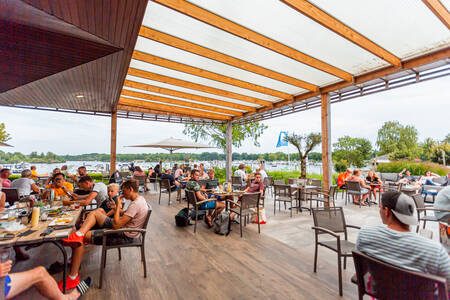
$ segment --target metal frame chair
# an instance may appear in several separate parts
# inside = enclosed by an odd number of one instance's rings
[[[348,181],[346,182],[347,192],[346,199],[346,203],[348,202],[349,196],[354,195],[359,195],[360,197],[359,202],[359,206],[361,209],[361,200],[364,193],[362,193],[360,182],[356,181]],[[370,200],[368,203],[370,207]]]
[[[263,182],[265,186],[267,191],[271,191],[270,192],[273,197],[273,190],[274,180],[272,176],[268,176],[264,178]],[[265,194],[266,196],[266,193]]]
[[[171,196],[172,192],[176,192],[174,191],[176,190],[172,191],[173,186],[174,188],[175,186],[176,185],[171,186],[170,184],[170,180],[168,179],[160,179],[159,182],[160,189],[159,198],[158,204],[160,204],[161,198],[162,193],[168,193],[168,205],[170,205],[171,200]]]
[[[274,185],[285,185],[286,184],[284,179],[277,179],[279,180],[274,180]]]
[[[412,196],[412,197],[416,205],[417,215],[419,224],[417,226],[416,232],[419,232],[420,224],[421,221],[423,221],[423,229],[425,229],[427,221],[432,222],[439,222],[439,220],[433,215],[427,215],[427,211],[449,212],[450,212],[450,210],[433,208],[433,205],[426,205],[424,201],[424,197],[420,194],[416,194]],[[420,214],[423,213],[423,216]]]
[[[145,192],[147,188],[146,183],[147,185],[147,176],[145,175],[135,175],[134,178],[137,182],[138,181],[139,186],[143,186],[144,190],[144,192]]]
[[[342,280],[341,257],[344,257],[344,269],[346,269],[346,261],[347,257],[351,257],[352,255],[351,251],[354,250],[356,245],[348,240],[347,228],[351,228],[360,229],[360,227],[346,224],[343,209],[342,207],[337,207],[331,208],[313,208],[312,211],[314,223],[313,230],[315,230],[315,244],[314,267],[314,273],[318,272],[317,271],[318,245],[323,246],[337,253],[339,287],[339,295],[343,296],[342,285]],[[319,234],[328,234],[336,238],[336,240],[326,241],[319,241]],[[341,235],[338,233],[344,233],[344,240],[341,240]]]
[[[406,299],[423,300],[428,299],[445,300],[449,300],[448,293],[447,283],[445,278],[419,272],[404,269],[387,263],[365,254],[359,251],[354,250],[352,253],[356,272],[356,283],[358,286],[358,295],[360,300],[362,300],[365,294],[381,300],[396,299]],[[370,275],[371,281],[371,285],[376,287],[376,291],[368,291],[366,278]]]
[[[142,228],[138,229],[123,228],[114,230],[107,230],[103,232],[103,239],[101,260],[100,271],[99,287],[101,290],[103,281],[104,269],[106,265],[107,251],[111,249],[117,248],[118,250],[119,260],[121,260],[121,248],[135,247],[139,247],[141,251],[141,260],[143,264],[144,274],[144,278],[147,278],[147,273],[145,253],[145,235],[146,237],[148,223],[151,215],[152,209],[149,203],[147,203],[148,212]],[[139,232],[141,235],[137,242],[127,244],[111,245],[107,245],[107,240],[109,235],[119,233],[123,233],[126,232]]]
[[[259,192],[255,193],[244,193],[240,199],[240,204],[233,202],[233,204],[238,208],[231,208],[230,211],[234,212],[239,215],[240,219],[240,232],[241,238],[243,237],[242,224],[242,219],[244,216],[244,226],[246,226],[247,221],[247,217],[255,212],[251,208],[256,208],[258,228],[258,233],[260,233],[259,211],[259,207],[261,196]]]
[[[192,205],[195,212],[194,233],[196,233],[197,224],[198,218],[198,211],[207,211],[210,209],[201,209],[199,208],[201,204],[212,201],[216,201],[216,199],[212,200],[208,200],[198,201],[197,197],[195,192],[193,191],[186,190],[185,193],[186,191],[187,204],[188,212],[189,214],[189,207],[190,203]]]
[[[297,201],[297,207],[300,207],[300,201],[298,197],[298,190],[295,188],[293,188],[289,185],[284,184],[280,185],[275,183],[274,188],[274,216],[276,212],[276,204],[278,201],[279,205],[279,212],[281,209],[281,202],[284,202],[285,210],[286,208],[286,203],[290,203],[291,204],[290,213],[290,217],[292,217],[293,203],[293,202]]]
[[[324,207],[326,202],[330,208],[330,202],[334,203],[332,207],[336,207],[334,198],[337,186],[330,186],[329,190],[328,192],[324,191],[312,191],[309,193],[310,209],[310,213],[311,215],[312,205],[312,201],[316,201],[316,208],[320,207],[319,206],[319,203],[323,203]]]
[[[245,188],[245,183],[241,177],[239,176],[231,176],[231,178],[233,189],[237,189],[241,190]]]
[[[18,202],[20,199],[19,193],[17,188],[2,188],[2,190],[5,194],[6,196],[6,200],[4,201],[12,205],[14,204],[14,202]]]

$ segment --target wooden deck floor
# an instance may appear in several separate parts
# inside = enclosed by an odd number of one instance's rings
[[[264,226],[261,235],[257,233],[255,224],[248,225],[244,233],[244,238],[240,238],[238,225],[233,225],[231,234],[227,237],[216,235],[202,223],[195,236],[192,227],[179,228],[174,225],[174,215],[183,206],[177,203],[168,207],[166,199],[158,206],[156,194],[145,194],[146,198],[153,205],[153,212],[150,221],[146,252],[147,258],[148,278],[144,279],[138,249],[124,249],[122,253],[122,261],[118,261],[117,251],[111,251],[108,255],[105,280],[102,290],[98,289],[100,247],[88,246],[81,271],[81,277],[91,276],[94,280],[94,286],[83,299],[227,299],[339,299],[337,284],[337,270],[334,253],[325,249],[320,252],[321,257],[318,274],[313,273],[313,254],[309,247],[296,249],[264,233]],[[61,256],[51,244],[30,250],[33,259],[27,262],[19,263],[14,267],[14,271],[28,269],[39,264],[50,265],[58,256],[61,261]],[[344,273],[344,299],[356,299],[356,287],[348,281],[352,268]],[[40,299],[33,290],[22,295],[17,299]],[[304,241],[312,245],[312,240]],[[271,235],[275,235],[272,228]],[[61,278],[61,273],[56,278]]]

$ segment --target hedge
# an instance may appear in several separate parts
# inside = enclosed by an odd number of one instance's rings
[[[443,176],[450,172],[450,168],[445,166],[433,163],[427,162],[403,161],[397,161],[393,162],[385,163],[380,163],[377,168],[377,172],[388,173],[400,173],[404,169],[410,170],[413,175],[417,176],[424,175],[426,171],[430,170],[432,172]]]

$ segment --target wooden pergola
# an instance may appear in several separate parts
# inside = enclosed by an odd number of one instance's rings
[[[376,1],[360,3],[355,1],[295,0],[191,0],[95,0],[5,0],[0,12],[1,40],[0,105],[16,107],[98,115],[111,117],[111,171],[115,169],[117,117],[181,123],[227,124],[227,177],[231,175],[231,130],[233,125],[263,120],[317,107],[321,107],[324,187],[328,188],[331,182],[330,104],[406,85],[449,75],[450,41],[450,15],[447,7],[438,0],[414,1],[404,8],[401,1]]]

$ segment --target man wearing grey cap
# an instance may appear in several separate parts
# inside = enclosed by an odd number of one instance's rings
[[[410,231],[410,226],[417,225],[418,223],[415,213],[416,208],[413,199],[403,193],[390,191],[384,193],[380,202],[380,207],[379,214],[384,225],[366,227],[362,227],[359,233],[356,247],[358,250],[385,262],[410,270],[436,275],[446,278],[448,283],[450,283],[450,258],[443,246],[439,243]]]

